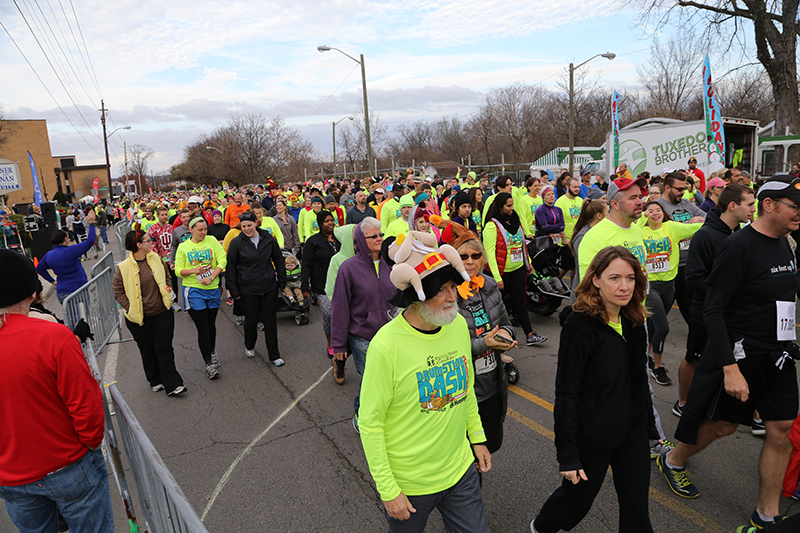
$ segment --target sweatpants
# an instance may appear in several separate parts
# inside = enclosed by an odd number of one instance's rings
[[[270,362],[281,357],[278,346],[277,315],[277,310],[278,289],[276,288],[262,295],[241,295],[240,300],[245,319],[244,327],[245,349],[254,350],[258,336],[258,322],[264,323],[265,340]]]
[[[125,319],[126,324],[134,339],[140,351],[145,376],[151,387],[163,385],[167,394],[179,386],[183,385],[183,381],[175,366],[174,353],[172,342],[174,329],[174,314],[172,310],[166,310],[156,315],[144,316],[142,326]]]
[[[598,450],[579,447],[579,457],[588,480],[575,484],[564,478],[561,485],[545,503],[535,521],[536,531],[540,533],[554,533],[560,530],[571,530],[586,516],[603,483],[608,467],[612,468],[614,484],[619,504],[619,533],[643,533],[654,532],[649,517],[648,503],[650,474],[651,470],[647,432],[642,428],[635,436],[618,448],[611,450]]]
[[[526,303],[527,296],[526,289],[526,271],[524,265],[513,271],[505,271],[502,276],[504,287],[503,291],[508,297],[514,316],[516,317],[526,336],[532,332],[532,329]]]
[[[198,345],[203,359],[206,365],[211,364],[211,353],[215,351],[216,335],[216,329],[215,324],[218,308],[202,309],[203,310],[191,309],[188,312],[196,327],[198,336]]]

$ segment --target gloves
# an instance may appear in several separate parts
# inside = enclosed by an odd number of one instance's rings
[[[91,331],[89,324],[83,319],[80,319],[73,329],[73,333],[80,339],[81,343],[85,343],[87,339],[94,340],[94,335]]]

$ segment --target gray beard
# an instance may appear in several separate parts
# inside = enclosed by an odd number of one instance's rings
[[[427,322],[437,327],[448,325],[455,319],[458,313],[458,309],[455,303],[448,309],[433,309],[425,302],[421,302],[418,308],[419,313],[421,318]]]

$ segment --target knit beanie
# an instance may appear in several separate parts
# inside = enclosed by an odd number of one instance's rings
[[[452,200],[452,204],[455,211],[458,212],[459,207],[464,204],[468,204],[471,203],[468,195],[463,192],[458,192]]]
[[[319,227],[321,228],[326,218],[329,217],[333,218],[333,216],[331,212],[326,210],[321,210],[321,211],[317,213],[317,222]]]
[[[20,302],[36,292],[38,279],[33,263],[25,255],[9,250],[0,250],[0,278],[3,282],[0,286],[0,308],[4,308]]]
[[[336,203],[336,200],[334,196],[330,194],[325,196],[324,201],[325,205],[329,204],[330,203]]]
[[[324,204],[323,199],[317,196],[313,196],[311,199],[311,203],[319,203]]]

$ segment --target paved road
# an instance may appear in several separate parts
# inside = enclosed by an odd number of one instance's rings
[[[101,369],[115,356],[117,385],[210,532],[302,531],[361,532],[386,531],[382,508],[369,475],[359,438],[351,426],[352,400],[359,384],[352,363],[348,363],[346,384],[338,386],[331,377],[318,308],[312,308],[311,324],[297,327],[291,314],[279,315],[280,349],[288,364],[278,369],[266,362],[264,341],[259,339],[257,359],[245,359],[241,327],[235,327],[230,307],[224,306],[217,322],[222,377],[213,381],[206,380],[196,343],[194,327],[186,313],[177,314],[174,344],[177,364],[190,391],[178,399],[152,393],[143,377],[138,351],[131,341],[107,350],[98,359]],[[522,532],[559,481],[552,438],[552,408],[559,328],[556,317],[533,317],[534,328],[551,339],[541,347],[522,347],[515,354],[522,380],[510,392],[504,446],[494,455],[494,469],[484,477],[483,489],[490,529],[499,532]],[[702,495],[694,501],[674,497],[652,464],[650,511],[656,532],[729,531],[746,522],[756,503],[757,479],[756,462],[762,441],[743,427],[733,436],[718,442],[690,463],[695,483]],[[573,531],[616,531],[617,505],[610,474],[588,517]],[[677,311],[673,311],[665,361],[675,377],[686,329]],[[656,386],[656,404],[670,437],[678,421],[670,412],[678,388]],[[113,493],[119,532],[129,531],[118,496]],[[440,518],[434,512],[427,531],[443,532]],[[14,531],[3,509],[0,513],[0,531]],[[781,509],[797,514],[796,501],[784,500]]]

